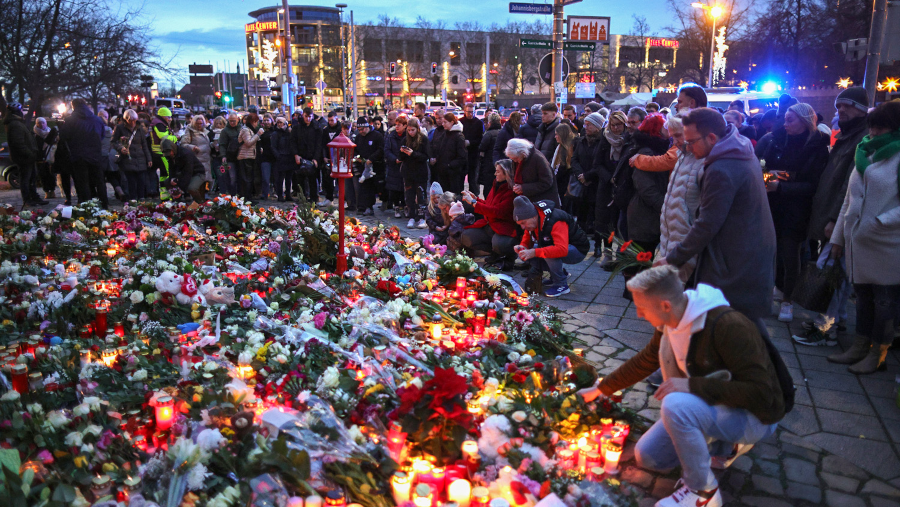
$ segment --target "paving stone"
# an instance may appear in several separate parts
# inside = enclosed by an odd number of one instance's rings
[[[822,492],[819,487],[789,481],[786,493],[789,498],[806,500],[814,504],[818,504],[821,502]]]
[[[757,443],[754,447],[750,452],[750,454],[763,458],[773,459],[777,459],[780,453],[779,449],[773,445],[769,444],[761,443]]]
[[[752,475],[752,483],[756,489],[776,496],[784,496],[784,490],[780,480],[773,477],[769,477],[758,475]]]
[[[752,459],[745,455],[739,457],[732,463],[731,468],[742,471],[748,474],[752,468],[753,463]]]
[[[612,367],[616,368],[621,365],[624,364],[624,361],[617,359],[611,358],[606,360],[604,363],[605,366]]]
[[[589,306],[589,302],[560,300],[558,299],[549,304],[552,306],[571,315],[585,312]]]
[[[584,343],[587,347],[599,346],[601,339],[600,337],[596,337],[584,334],[584,329],[579,330],[577,338]]]
[[[614,329],[617,327],[619,319],[618,317],[602,315],[590,313],[581,313],[576,315],[577,319],[594,329],[604,331]]]
[[[820,453],[816,452],[788,443],[782,443],[781,451],[801,457],[805,460],[814,464],[818,463]]]
[[[854,375],[846,375],[831,373],[826,373],[816,370],[807,370],[807,384],[811,387],[817,387],[835,391],[847,392],[857,394],[865,394],[862,386]]]
[[[882,496],[900,498],[900,489],[891,486],[877,479],[871,479],[862,487],[861,493],[865,494],[867,493],[876,494]]]
[[[826,503],[829,507],[866,507],[866,504],[864,500],[858,497],[849,495],[848,494],[832,490],[828,490],[825,495]]]
[[[740,499],[741,504],[753,507],[793,507],[792,504],[785,501],[776,499],[769,497],[745,496]]]
[[[869,498],[871,503],[874,507],[898,507],[900,504],[897,500],[893,499],[889,499],[878,497],[873,496]]]
[[[639,486],[643,488],[648,488],[652,483],[654,479],[654,475],[650,472],[641,469],[637,467],[628,466],[620,474],[621,479],[628,482]]]
[[[794,481],[805,484],[815,485],[819,485],[819,480],[816,474],[816,464],[796,458],[787,458],[782,461],[786,477],[790,481]]]
[[[860,481],[852,478],[834,474],[828,472],[822,471],[819,475],[826,484],[828,488],[839,490],[850,493],[854,493],[857,489]]]
[[[618,329],[610,329],[603,331],[608,335],[614,338],[628,347],[635,350],[642,350],[649,342],[652,337],[652,335],[648,333],[643,333],[634,331]]]
[[[900,473],[900,461],[891,447],[886,445],[882,442],[824,433],[808,436],[812,441],[831,453],[839,456],[877,477],[884,479],[897,477]],[[840,469],[832,470],[825,468],[823,459],[823,470],[844,475],[851,475],[846,473],[842,473]],[[864,480],[869,477],[857,477]]]
[[[869,474],[865,471],[841,457],[836,455],[826,455],[822,461],[822,471],[846,477],[850,477],[856,479],[865,480],[869,478]]]
[[[865,397],[849,393],[833,391],[828,389],[814,387],[810,387],[809,389],[816,407],[839,411],[865,415],[874,415],[874,410]]]
[[[625,348],[625,345],[618,341],[608,336],[605,336],[600,343],[601,346],[606,346],[611,347],[617,350]]]
[[[664,478],[660,478],[655,481],[651,495],[655,498],[659,499],[672,494],[675,488],[676,480],[668,479]]]
[[[616,358],[624,361],[629,359],[637,355],[638,351],[637,351],[630,349],[626,349],[616,355]]]
[[[621,329],[636,331],[652,334],[655,332],[655,328],[645,320],[641,320],[628,318],[622,318],[618,324],[618,328]]]
[[[623,405],[634,410],[639,410],[643,409],[647,402],[647,394],[642,392],[638,392],[633,390],[629,390],[624,394],[623,399]]]
[[[605,357],[609,357],[616,353],[618,349],[608,346],[598,345],[593,347],[592,346],[592,351],[596,353]]]
[[[864,437],[867,439],[873,439],[886,441],[887,437],[882,427],[881,421],[874,417],[830,410],[822,408],[817,408],[817,412],[821,425],[823,431],[854,437]]]
[[[581,338],[590,337],[594,337],[599,339],[602,338],[602,334],[600,330],[586,326],[579,331],[579,334],[582,334]]]
[[[783,428],[785,428],[798,435],[809,435],[821,431],[818,420],[815,415],[815,411],[812,406],[799,405],[795,405],[792,411],[787,414],[778,424]]]
[[[625,298],[603,295],[598,295],[593,301],[594,305],[598,303],[602,304],[615,306],[626,307],[631,303]]]
[[[597,295],[596,289],[585,285],[572,284],[570,287],[571,292],[558,297],[558,300],[565,301],[570,301],[588,303],[592,302]]]
[[[825,357],[799,353],[798,357],[800,361],[801,367],[807,371],[812,370],[816,370],[830,373],[834,373],[844,375],[847,373],[847,365],[836,364],[828,362]]]
[[[654,507],[657,501],[657,499],[652,497],[647,497],[640,499],[638,502],[638,507]]]
[[[896,398],[898,386],[897,382],[875,378],[861,377],[859,379],[865,389],[866,393],[870,396],[885,398],[895,400]]]
[[[756,464],[759,468],[763,474],[774,477],[780,477],[781,471],[781,466],[777,463],[771,461],[763,460],[757,460]]]
[[[748,476],[744,473],[742,473],[733,471],[727,475],[729,475],[727,480],[728,488],[733,492],[740,492],[746,483]],[[734,464],[731,466],[734,467]]]
[[[874,407],[877,414],[883,419],[894,421],[900,421],[900,411],[894,399],[880,398],[876,397],[871,399],[872,404]]]
[[[798,357],[797,359],[796,354],[785,352],[781,352],[781,356],[786,366],[793,368],[800,368]]]
[[[659,409],[648,409],[650,408],[639,411],[637,414],[649,420],[654,422],[659,420]]]
[[[578,331],[579,327],[571,324],[567,324],[563,325],[563,331],[567,332],[574,333]]]
[[[587,306],[586,312],[590,313],[620,317],[625,313],[627,307],[618,305],[604,304],[599,304],[596,302]]]
[[[823,450],[818,446],[809,442],[803,437],[797,435],[789,431],[780,431],[778,434],[778,439],[783,443],[787,443],[818,453],[822,453]]]

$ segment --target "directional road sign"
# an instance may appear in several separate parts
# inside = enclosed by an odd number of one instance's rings
[[[534,39],[526,39],[522,38],[520,41],[520,47],[524,48],[539,49],[544,49],[548,50],[552,49],[552,41],[548,40]],[[592,42],[564,42],[564,51],[594,51],[596,43]]]
[[[315,87],[321,92],[322,91],[327,87],[326,83],[322,80],[320,80],[315,83]]]
[[[552,15],[552,11],[553,5],[551,4],[516,3],[510,2],[509,5],[509,13],[534,14],[539,14]]]

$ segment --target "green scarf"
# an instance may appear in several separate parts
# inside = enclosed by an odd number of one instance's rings
[[[872,163],[887,159],[900,152],[900,130],[895,130],[875,137],[874,138],[867,134],[858,145],[855,155],[856,170],[863,175],[867,167]]]

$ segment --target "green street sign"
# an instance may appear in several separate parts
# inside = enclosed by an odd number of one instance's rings
[[[564,42],[564,50],[569,51],[595,51],[595,42]]]
[[[520,39],[520,46],[524,48],[539,49],[552,49],[552,41],[548,40],[530,39]]]
[[[523,48],[539,49],[552,50],[552,41],[548,40],[532,39],[520,39],[520,46]],[[564,51],[595,51],[595,42],[564,42]]]

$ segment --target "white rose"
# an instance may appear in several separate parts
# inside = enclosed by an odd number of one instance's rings
[[[204,371],[209,372],[211,372],[217,369],[218,369],[219,365],[214,362],[210,361],[205,363],[204,367]]]
[[[144,369],[140,369],[135,372],[132,376],[132,380],[135,381],[142,381],[147,379],[148,375],[147,371]]]
[[[84,432],[85,435],[89,433],[93,434],[94,436],[98,436],[102,433],[103,429],[102,427],[97,425],[91,424],[92,425],[88,425]]]
[[[82,445],[82,437],[81,433],[77,432],[71,432],[65,436],[65,445],[72,447],[77,447]]]
[[[334,366],[327,368],[320,378],[318,384],[317,391],[321,392],[325,390],[330,390],[335,388],[339,385],[340,371]]]
[[[54,410],[47,415],[47,419],[50,423],[50,424],[56,428],[60,428],[68,424],[69,418],[65,414],[58,410]]]
[[[519,364],[528,364],[532,362],[532,357],[528,354],[523,354],[519,359]]]
[[[515,411],[511,416],[513,420],[519,423],[521,423],[527,418],[527,414],[523,411]]]
[[[38,403],[34,403],[26,406],[27,411],[33,415],[39,415],[43,413],[43,409],[41,405]]]
[[[416,377],[408,383],[411,385],[415,385],[417,388],[422,389],[423,387],[423,383],[420,377]]]
[[[130,299],[133,304],[137,304],[141,303],[144,299],[144,294],[140,291],[135,291],[130,294]]]
[[[497,399],[497,409],[503,413],[507,412],[513,408],[514,404],[512,400],[508,398],[504,395],[500,395]]]
[[[90,413],[90,408],[88,404],[84,403],[82,403],[74,408],[72,413],[76,416],[82,416],[86,415]]]
[[[0,401],[15,401],[19,399],[20,398],[20,394],[16,391],[12,390],[10,390],[1,397],[0,396]]]
[[[516,352],[510,352],[508,356],[508,360],[513,363],[517,362],[520,358],[520,354]]]

